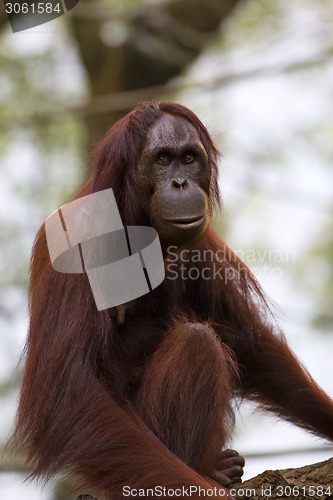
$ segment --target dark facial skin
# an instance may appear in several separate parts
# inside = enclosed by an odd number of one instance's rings
[[[164,114],[148,131],[146,142],[142,151],[139,169],[139,190],[144,196],[143,202],[150,215],[152,226],[156,228],[163,243],[174,244],[186,243],[200,236],[208,226],[210,213],[209,190],[211,173],[206,151],[194,126],[185,119],[168,114]]]

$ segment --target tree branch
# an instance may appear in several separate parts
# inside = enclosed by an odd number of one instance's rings
[[[220,89],[234,83],[241,82],[245,80],[263,77],[267,77],[299,71],[321,66],[331,61],[333,49],[333,47],[328,47],[323,53],[315,55],[310,58],[306,59],[295,60],[290,62],[269,66],[264,64],[253,68],[223,74],[214,79],[201,81],[190,82],[180,81],[132,90],[112,93],[94,97],[88,103],[81,106],[71,107],[66,108],[59,106],[49,109],[22,115],[11,110],[11,114],[7,117],[3,116],[2,122],[7,128],[14,125],[27,125],[33,122],[43,122],[53,120],[58,116],[69,113],[78,118],[84,118],[96,115],[105,115],[108,113],[118,113],[125,109],[129,109],[146,100],[159,99],[168,95],[172,95],[181,91],[192,89],[204,90],[211,90]]]
[[[271,500],[278,499],[292,499],[307,500],[311,498],[314,500],[323,500],[333,497],[333,457],[331,459],[318,463],[295,469],[288,469],[271,471],[267,471],[241,484],[238,488],[238,499],[245,499],[250,498],[260,500],[268,498]]]

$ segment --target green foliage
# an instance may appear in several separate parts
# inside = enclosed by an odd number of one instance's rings
[[[83,146],[85,129],[82,123],[67,111],[68,102],[75,104],[84,98],[84,75],[71,86],[68,79],[72,71],[80,74],[78,63],[72,41],[68,50],[69,39],[63,22],[59,22],[57,31],[49,36],[54,38],[42,49],[36,44],[27,50],[15,41],[22,35],[12,34],[8,29],[2,32],[0,38],[0,159],[2,167],[2,188],[7,196],[3,202],[9,207],[0,212],[0,236],[1,256],[0,267],[2,287],[0,297],[0,313],[2,317],[11,316],[10,305],[6,300],[7,287],[25,288],[28,280],[28,264],[33,238],[37,228],[49,213],[66,200],[81,182],[85,172],[81,166],[85,161]]]
[[[274,32],[277,33],[283,28],[286,14],[285,3],[283,0],[277,0],[272,2],[271,0],[256,0],[246,2],[240,5],[236,11],[231,15],[227,24],[222,41],[225,50],[233,50],[238,47],[244,48],[244,41],[250,44],[270,38],[272,33],[272,26],[274,26]]]

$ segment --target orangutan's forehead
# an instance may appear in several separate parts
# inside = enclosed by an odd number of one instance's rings
[[[146,145],[145,149],[152,150],[174,147],[180,148],[186,146],[190,147],[195,145],[204,148],[198,133],[195,127],[190,122],[183,118],[174,116],[169,114],[163,114],[150,129],[147,135]]]

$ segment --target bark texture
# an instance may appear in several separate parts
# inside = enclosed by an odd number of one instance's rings
[[[274,470],[269,470],[243,483],[239,487],[239,492],[238,499],[250,498],[256,500],[269,500],[278,499],[285,500],[289,499],[306,500],[310,499],[317,500],[325,500],[333,498],[333,457],[329,460],[295,469]]]

